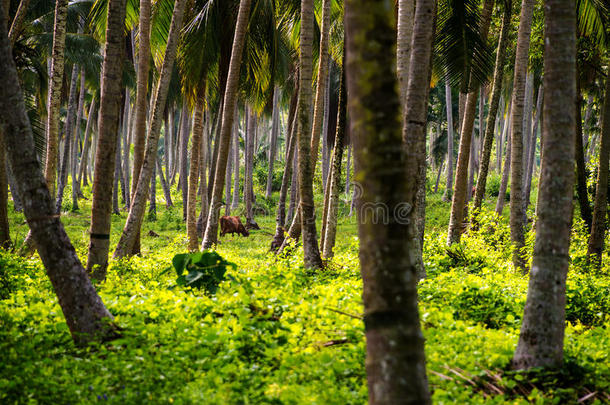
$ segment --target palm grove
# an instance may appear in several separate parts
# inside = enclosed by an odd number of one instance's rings
[[[8,253],[40,256],[76,346],[115,340],[123,333],[97,292],[115,263],[143,253],[143,223],[157,216],[158,186],[167,211],[181,205],[183,250],[195,252],[232,244],[218,238],[221,215],[245,215],[245,228],[268,240],[270,261],[297,254],[311,278],[331,269],[339,226],[347,212],[356,216],[366,345],[366,374],[370,404],[430,403],[431,397],[417,285],[428,277],[425,247],[437,242],[426,238],[427,196],[439,194],[448,219],[442,243],[446,257],[460,256],[462,239],[478,232],[493,232],[508,220],[512,271],[528,283],[518,341],[508,369],[561,368],[564,362],[564,338],[566,323],[566,282],[571,261],[570,245],[575,223],[588,248],[581,264],[594,273],[604,268],[610,137],[609,71],[610,11],[602,0],[481,0],[396,0],[300,0],[142,0],[52,1],[2,0],[0,6],[0,244]],[[86,255],[74,249],[61,218],[84,205],[91,207]],[[27,235],[15,235],[8,211],[22,211],[29,228]],[[274,216],[272,233],[257,231],[266,216]],[[118,229],[112,218],[125,213]],[[121,236],[112,244],[112,231]]]

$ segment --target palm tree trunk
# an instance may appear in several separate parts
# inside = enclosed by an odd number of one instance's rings
[[[65,132],[62,157],[61,162],[60,172],[58,180],[58,189],[56,201],[56,212],[61,213],[64,189],[67,183],[69,168],[71,157],[70,149],[73,142],[72,138],[74,130],[74,116],[76,111],[77,103],[76,97],[77,95],[78,70],[76,64],[72,68],[67,114],[66,115],[66,121],[64,127]]]
[[[526,256],[523,250],[525,246],[525,213],[523,201],[523,118],[525,98],[525,89],[532,22],[534,4],[535,0],[522,0],[520,21],[517,42],[514,71],[512,99],[511,122],[512,122],[511,131],[512,148],[511,153],[511,171],[510,218],[511,240],[514,246],[513,261],[514,266],[524,272],[526,271]]]
[[[120,160],[121,152],[120,145],[121,147],[121,142],[120,136],[117,136],[116,141],[116,150],[115,159],[113,180],[112,203],[112,210],[113,214],[118,215],[120,214],[119,201],[119,182],[121,178],[121,169]]]
[[[10,232],[8,217],[8,185],[5,147],[4,136],[0,127],[0,248],[8,249],[11,245]]]
[[[397,70],[401,104],[404,110],[404,104],[407,96],[408,76],[411,54],[413,27],[414,0],[398,0],[397,29]]]
[[[332,160],[332,170],[330,176],[330,193],[329,193],[325,232],[322,245],[322,255],[324,259],[332,258],[334,254],[333,251],[335,245],[338,214],[339,186],[341,179],[341,166],[343,155],[346,121],[347,99],[345,77],[345,70],[342,68],[338,107],[337,122]],[[343,66],[346,66],[345,57],[344,58]]]
[[[79,167],[78,152],[80,141],[81,124],[84,107],[85,89],[86,84],[85,77],[85,72],[83,68],[81,68],[81,79],[79,93],[79,99],[76,122],[75,121],[71,156],[72,160],[70,167],[71,167],[72,189],[72,211],[79,211],[78,198],[83,196],[78,179],[78,171]]]
[[[468,169],[470,158],[470,154],[478,94],[479,86],[473,86],[467,95],[460,124],[460,141],[455,178],[455,189],[452,200],[450,219],[447,242],[450,245],[460,241],[465,215],[466,202],[468,193]],[[491,19],[491,14],[493,10],[494,0],[485,0],[482,13],[480,31],[482,39],[486,42],[487,38]]]
[[[497,201],[495,211],[498,216],[501,216],[505,202],[506,198],[506,192],[510,173],[511,159],[512,139],[509,137],[507,141],[508,142],[506,151],[505,155],[504,168],[503,172]],[[508,127],[511,125],[510,118],[507,118],[505,125]],[[508,115],[510,116],[510,105]]]
[[[417,181],[419,170],[419,148],[410,149],[401,136],[400,98],[395,89],[397,78],[392,53],[387,51],[395,47],[396,33],[393,22],[394,2],[347,0],[346,5],[348,102],[354,145],[356,176],[361,182],[362,193],[358,199],[358,212],[361,270],[363,281],[364,318],[367,344],[366,365],[370,404],[431,403],[425,370],[424,342],[419,321],[416,284],[417,270],[414,265],[416,226],[412,220],[410,226],[401,217],[407,207],[408,217],[412,217],[418,186]],[[408,144],[416,144],[421,141],[425,126],[425,116],[421,117],[427,100],[429,67],[434,28],[435,1],[421,0],[417,2],[413,34],[413,53],[410,66],[406,116],[417,120],[407,120]],[[385,205],[387,215],[380,221],[384,209],[377,209],[379,201]],[[406,152],[411,152],[414,161],[410,163]]]
[[[204,239],[202,243],[202,249],[209,249],[217,242],[219,211],[222,204],[222,193],[224,185],[224,177],[226,173],[226,167],[231,138],[231,132],[235,115],[235,108],[237,96],[237,90],[241,65],[242,53],[246,36],[251,0],[240,0],[240,4],[235,31],[223,103],[222,122],[220,133],[216,140],[218,143],[218,158],[216,164],[212,195],[209,210]]]
[[[266,198],[270,198],[272,191],[273,171],[275,158],[276,154],[278,133],[279,133],[279,87],[276,86],[274,90],[273,102],[272,123],[272,127],[270,144],[269,157],[269,166],[267,182],[266,187]]]
[[[195,117],[194,121],[189,174],[188,185],[187,216],[187,227],[188,247],[189,251],[196,251],[199,243],[197,228],[197,218],[196,214],[197,196],[197,189],[200,172],[200,163],[201,141],[203,134],[203,114],[205,106],[205,87],[201,86],[198,93],[195,109]]]
[[[156,173],[157,161],[158,157],[157,157],[154,164],[152,168],[152,173],[150,183],[150,190],[148,219],[151,221],[156,221]]]
[[[102,73],[102,82],[101,94],[93,187],[89,253],[87,264],[87,269],[95,280],[104,280],[108,263],[109,239],[111,224],[112,195],[118,131],[119,127],[123,61],[125,45],[124,34],[124,24],[126,8],[126,0],[111,0],[108,5],[106,40]]]
[[[542,84],[539,87],[536,105],[536,113],[534,118],[530,144],[528,155],[525,185],[524,201],[526,205],[526,210],[530,202],[531,186],[535,163],[534,163],[536,151],[537,137],[538,129],[542,106],[543,90]]]
[[[172,207],[173,203],[171,198],[171,194],[169,185],[163,172],[161,162],[160,163],[158,156],[157,158],[156,167],[159,174],[160,180],[162,187],[163,192],[165,201],[166,201],[166,208]]]
[[[237,209],[239,202],[239,180],[240,176],[239,169],[240,164],[239,141],[239,113],[236,107],[234,122],[233,152],[234,166],[234,179],[233,192],[232,209]]]
[[[225,216],[229,216],[231,212],[231,206],[230,202],[231,196],[232,177],[233,161],[234,161],[233,156],[233,148],[229,147],[229,153],[227,165],[227,170],[225,176]],[[232,131],[232,136],[237,136],[236,131]]]
[[[601,264],[601,258],[604,247],[604,242],[606,227],[608,174],[609,168],[610,144],[610,75],[606,79],[606,83],[603,112],[598,169],[598,176],[596,186],[595,202],[593,214],[591,232],[589,237],[587,254],[591,259],[595,261],[598,268]]]
[[[587,176],[585,164],[582,127],[581,108],[581,100],[580,87],[577,80],[577,96],[575,101],[576,105],[576,120],[575,153],[577,184],[577,194],[581,215],[590,233],[592,226],[592,216],[587,187]]]
[[[54,211],[53,198],[50,194],[37,157],[32,133],[18,76],[12,56],[11,45],[6,35],[7,27],[4,19],[0,17],[0,76],[3,82],[0,88],[0,125],[4,135],[10,163],[18,185],[18,194],[24,198],[24,213],[40,257],[45,267],[73,338],[77,344],[84,345],[93,340],[103,340],[115,336],[111,315],[105,307],[83,268],[59,218]],[[4,14],[3,5],[0,4],[0,15]]]
[[[500,102],[502,86],[504,65],[506,56],[506,50],[510,25],[512,6],[512,0],[509,0],[505,5],[505,10],[502,19],[502,26],[498,44],[494,72],[490,103],[483,143],[482,156],[478,174],[473,207],[473,214],[472,221],[473,223],[480,210],[485,193],[490,160],[494,137],[494,131]],[[498,150],[502,149],[502,144],[500,141],[497,145]]]
[[[78,183],[80,183],[79,187],[81,187],[80,185],[87,185],[87,165],[89,153],[91,142],[91,124],[95,121],[94,117],[95,109],[95,98],[92,98],[87,119],[87,123],[85,131],[85,135],[83,143],[83,150],[81,155],[81,159],[79,167]]]
[[[545,0],[544,81],[545,97],[543,111],[543,136],[546,147],[541,178],[541,190],[535,246],[527,296],[519,340],[511,365],[517,369],[528,369],[534,367],[561,367],[563,360],[563,347],[565,323],[566,281],[569,264],[569,251],[572,220],[572,201],[574,177],[574,141],[576,121],[575,100],[577,96],[575,79],[576,75],[576,20],[574,2],[562,0]]]
[[[27,13],[30,0],[21,0],[19,4],[18,8],[11,24],[9,32],[9,39],[12,46],[16,41],[20,33],[22,25],[23,25],[23,21]]]
[[[179,158],[180,162],[179,173],[179,181],[178,186],[180,189],[182,195],[183,209],[183,220],[186,221],[187,217],[188,186],[188,173],[187,175],[188,167],[188,147],[190,131],[189,121],[189,116],[186,104],[184,104],[182,109],[180,127],[180,146],[179,144],[180,151]]]
[[[55,186],[57,167],[59,148],[59,131],[61,92],[64,70],[64,63],[66,24],[68,4],[68,0],[57,0],[55,4],[54,29],[51,62],[47,108],[47,123],[46,127],[47,139],[45,173],[45,177],[51,197],[55,198]]]
[[[453,194],[453,160],[454,146],[453,123],[453,112],[451,88],[447,78],[445,81],[445,93],[446,105],[447,125],[448,146],[447,157],[447,178],[445,191],[443,197],[443,201],[451,201]]]

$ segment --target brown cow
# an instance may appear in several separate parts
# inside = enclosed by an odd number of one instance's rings
[[[244,226],[238,216],[222,216],[220,219],[220,223],[221,231],[220,235],[221,237],[228,233],[232,234],[237,233],[243,236],[249,236],[249,232]]]

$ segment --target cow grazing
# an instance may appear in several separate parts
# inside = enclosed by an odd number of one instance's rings
[[[220,223],[221,231],[220,235],[221,237],[228,233],[232,234],[236,233],[245,237],[249,236],[249,232],[244,226],[238,216],[222,216],[220,219]]]

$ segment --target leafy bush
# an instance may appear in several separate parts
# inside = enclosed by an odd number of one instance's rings
[[[172,265],[178,276],[176,283],[183,287],[190,287],[199,289],[203,288],[207,293],[211,294],[215,293],[219,285],[225,278],[225,274],[228,266],[236,269],[236,265],[225,260],[217,253],[213,251],[203,251],[205,252],[188,253],[175,255],[172,261]]]
[[[259,164],[255,167],[254,172],[254,177],[259,186],[263,190],[267,189],[266,188],[269,167],[267,161],[263,164]],[[283,165],[279,161],[275,161],[272,182],[272,192],[280,191],[281,187],[283,172]]]

